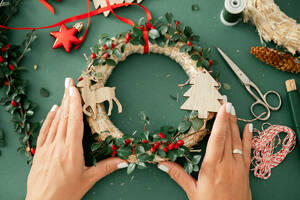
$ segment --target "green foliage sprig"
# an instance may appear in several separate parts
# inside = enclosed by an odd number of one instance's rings
[[[20,65],[21,62],[25,55],[31,50],[30,46],[37,37],[33,31],[27,35],[24,41],[21,45],[10,45],[8,39],[8,33],[6,30],[0,29],[0,88],[5,91],[0,101],[0,105],[4,106],[6,111],[11,114],[11,120],[13,123],[16,131],[20,136],[21,147],[18,148],[18,151],[24,151],[27,158],[27,162],[31,164],[34,152],[34,148],[32,145],[32,141],[36,141],[40,124],[39,122],[32,122],[31,119],[35,113],[36,105],[29,100],[27,96],[26,89],[28,81],[22,79],[21,74],[26,68]],[[0,24],[6,25],[11,18],[16,12],[22,0],[11,0],[7,6],[0,7]]]

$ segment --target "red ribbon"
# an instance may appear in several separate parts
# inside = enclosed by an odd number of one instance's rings
[[[42,3],[52,14],[55,14],[55,11],[53,7],[45,0],[39,0],[41,4]]]
[[[111,6],[108,0],[106,0],[107,4],[107,6],[102,8],[97,9],[93,11],[90,11],[90,4],[89,0],[87,0],[88,6],[89,11],[86,13],[67,18],[57,23],[51,25],[40,27],[19,27],[21,28],[15,27],[11,27],[0,25],[0,28],[14,30],[36,30],[53,28],[61,25],[80,20],[87,18],[88,18],[88,22],[86,30],[83,36],[79,45],[74,48],[78,49],[85,38],[87,34],[90,23],[90,17],[100,14],[106,11],[111,11],[115,17],[119,19],[121,21],[132,26],[136,25],[135,24],[132,20],[116,15],[113,10],[117,8],[124,7],[132,5],[136,5],[140,7],[145,11],[147,17],[147,21],[149,24],[149,22],[152,18],[150,11],[145,7],[139,4],[135,3],[123,3],[112,5]],[[149,43],[148,36],[148,32],[147,28],[143,28],[143,37],[146,43],[144,48],[144,52],[148,54]]]

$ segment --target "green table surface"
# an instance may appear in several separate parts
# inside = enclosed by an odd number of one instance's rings
[[[252,118],[248,108],[254,100],[246,91],[237,78],[217,53],[214,47],[218,46],[222,48],[258,86],[263,92],[270,90],[276,90],[281,94],[283,101],[282,108],[276,112],[272,112],[269,122],[273,124],[280,124],[293,127],[285,93],[285,80],[294,78],[300,88],[300,76],[278,71],[262,63],[249,53],[251,47],[256,45],[261,46],[255,27],[250,24],[241,23],[234,27],[226,27],[219,21],[219,15],[224,1],[216,0],[203,1],[197,0],[184,1],[180,0],[144,0],[143,5],[149,8],[154,17],[164,15],[166,11],[171,11],[177,19],[192,27],[195,32],[200,35],[203,46],[213,47],[213,58],[220,62],[212,68],[221,72],[220,81],[231,84],[231,91],[221,89],[221,93],[227,95],[229,100],[235,105],[238,116],[244,118]],[[162,55],[133,55],[118,66],[109,80],[108,85],[117,87],[116,94],[123,106],[124,113],[118,115],[115,108],[111,120],[123,131],[129,133],[137,129],[140,130],[142,125],[137,118],[138,111],[146,111],[151,119],[150,128],[154,129],[166,124],[177,125],[183,113],[179,108],[185,99],[181,96],[182,92],[176,84],[186,82],[187,76],[177,63]],[[85,42],[78,51],[73,50],[69,55],[63,49],[51,50],[54,40],[48,33],[58,29],[44,30],[38,31],[39,38],[32,46],[32,51],[22,63],[30,68],[28,72],[23,77],[29,79],[31,83],[28,91],[29,97],[39,105],[39,109],[35,118],[38,120],[43,119],[53,104],[59,104],[63,93],[65,77],[78,77],[86,65],[83,53],[90,54],[90,47],[97,42],[98,37],[103,33],[115,34],[125,31],[130,28],[112,16],[106,18],[101,15],[91,18],[91,26]],[[154,165],[145,170],[137,170],[131,175],[127,175],[125,170],[121,170],[99,181],[86,195],[83,199],[122,200],[135,200],[139,199],[150,200],[154,199],[161,200],[169,199],[178,200],[187,199],[183,190],[164,173],[158,170]],[[6,200],[24,199],[26,192],[26,182],[29,169],[22,153],[17,153],[18,139],[7,114],[1,106],[0,111],[0,120],[1,128],[5,130],[8,144],[6,148],[1,149],[2,153],[0,160],[0,199]],[[250,172],[251,189],[255,200],[272,199],[300,199],[300,193],[300,150],[298,146],[280,165],[272,170],[272,176],[267,180],[258,179]],[[19,14],[14,17],[10,24],[12,26],[39,26],[52,24],[64,18],[76,15],[87,11],[86,1],[64,1],[60,3],[52,1],[57,13],[53,17],[37,0],[27,0],[22,3]],[[280,0],[276,1],[285,12],[299,22],[300,18],[300,1],[294,0]],[[116,10],[118,14],[134,19],[138,19],[145,14],[137,7],[129,7]],[[10,37],[11,43],[20,43],[27,31],[10,31]],[[40,97],[39,90],[42,86],[46,88],[52,93],[49,98]],[[194,13],[191,8],[192,4],[199,4],[200,10]],[[180,95],[179,102],[172,100],[168,95]],[[39,68],[36,72],[32,69],[34,64],[38,64]],[[254,126],[260,129],[261,122],[255,122]],[[207,139],[201,143],[204,150]],[[245,124],[240,123],[240,129]]]

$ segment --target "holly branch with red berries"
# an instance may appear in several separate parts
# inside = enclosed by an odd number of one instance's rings
[[[36,105],[29,100],[27,96],[26,87],[28,85],[28,81],[21,78],[21,74],[26,68],[21,65],[21,63],[24,57],[30,50],[30,46],[37,36],[36,36],[34,31],[28,34],[21,45],[14,45],[9,43],[9,31],[2,29],[0,31],[0,88],[2,89],[2,93],[0,101],[0,105],[4,106],[6,111],[10,113],[11,117],[10,117],[16,131],[20,136],[21,147],[18,148],[18,151],[24,151],[27,158],[27,162],[30,164],[32,160],[35,150],[31,141],[35,141],[39,130],[40,124],[39,122],[32,122],[31,119],[35,113]],[[0,24],[7,24],[16,11],[22,0],[12,0],[7,4],[3,4],[6,6],[0,6]]]

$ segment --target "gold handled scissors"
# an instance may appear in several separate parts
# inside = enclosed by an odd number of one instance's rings
[[[260,90],[247,76],[220,48],[217,48],[218,51],[231,68],[233,71],[237,76],[250,94],[256,101],[251,105],[250,110],[253,116],[257,119],[264,121],[264,120],[268,120],[270,117],[270,111],[276,111],[280,109],[282,103],[280,95],[278,92],[272,90],[268,91],[264,94],[263,94]],[[274,107],[269,104],[267,100],[267,97],[269,94],[273,94],[277,96],[279,101],[279,102],[278,106]],[[254,108],[256,105],[260,105],[264,107],[266,110],[266,112],[259,115],[254,114]],[[251,88],[255,88],[253,89],[258,93],[259,97],[253,92]]]

